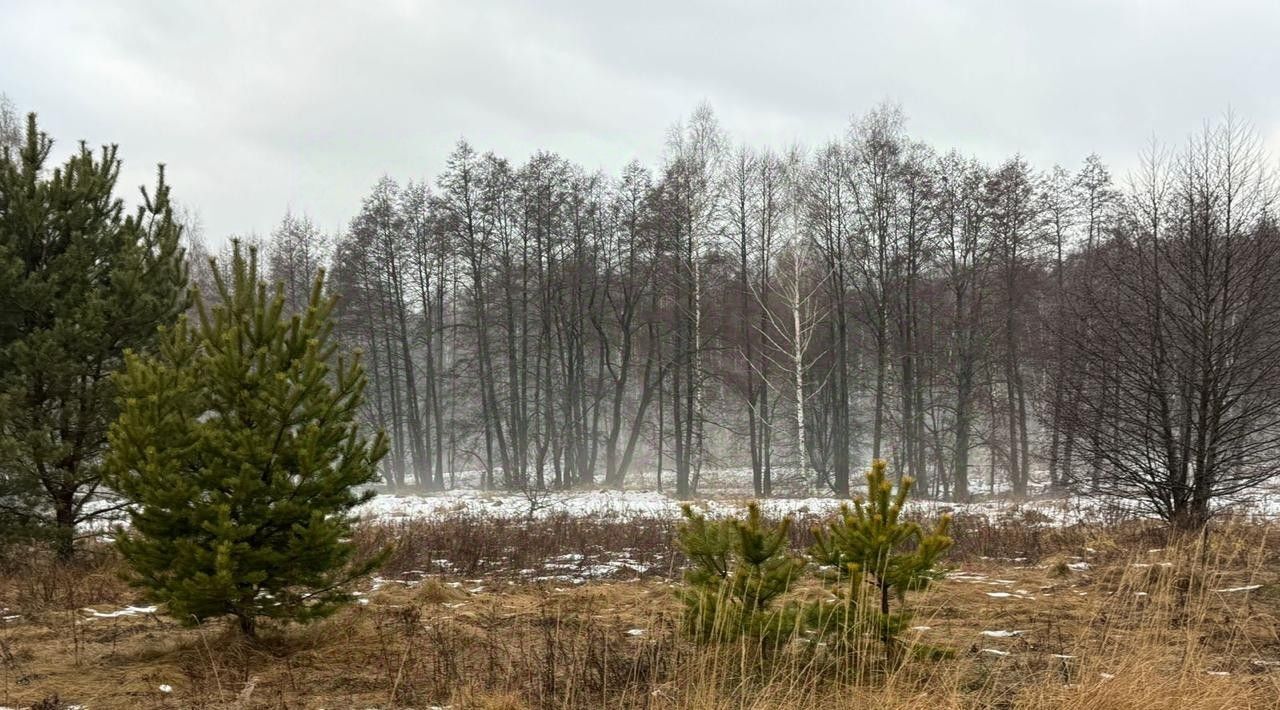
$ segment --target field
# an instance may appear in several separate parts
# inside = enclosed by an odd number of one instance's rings
[[[680,635],[677,595],[683,562],[674,547],[677,505],[652,494],[578,493],[540,499],[467,493],[429,499],[382,497],[367,507],[359,542],[369,552],[391,543],[395,550],[377,576],[362,585],[358,603],[321,623],[270,631],[251,644],[219,624],[190,630],[146,605],[119,578],[119,562],[105,543],[90,544],[75,566],[60,566],[39,555],[7,560],[0,581],[0,706],[8,708],[582,708],[893,707],[982,708],[1275,707],[1280,693],[1280,528],[1263,517],[1224,516],[1207,539],[1171,540],[1160,526],[1123,510],[1070,501],[1043,501],[1025,506],[982,504],[958,508],[947,577],[911,602],[915,611],[903,661],[888,664],[879,649],[869,647],[858,662],[808,641],[768,652],[742,642],[698,646]],[[770,504],[771,514],[795,514],[794,547],[806,546],[809,526],[830,512],[829,502],[791,501]],[[726,500],[703,504],[715,513],[737,507]],[[920,506],[917,516],[937,515],[938,506]],[[810,597],[823,593],[808,585],[796,594]]]

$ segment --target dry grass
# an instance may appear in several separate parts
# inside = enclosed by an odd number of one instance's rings
[[[363,530],[366,545],[394,539],[403,541],[383,575],[411,583],[384,582],[360,604],[310,627],[276,630],[252,645],[219,626],[185,630],[162,616],[91,618],[81,608],[117,609],[136,599],[115,577],[116,559],[106,550],[91,551],[73,568],[57,566],[36,555],[0,570],[0,603],[14,619],[0,625],[0,705],[9,707],[174,708],[432,707],[475,708],[857,708],[868,704],[886,708],[1275,708],[1280,691],[1280,531],[1263,525],[1226,525],[1209,539],[1169,542],[1157,528],[1135,524],[1053,530],[1014,521],[984,527],[979,521],[961,521],[952,577],[920,596],[913,625],[930,627],[904,635],[908,650],[949,649],[953,657],[887,665],[873,652],[859,662],[802,643],[768,655],[741,643],[699,648],[680,637],[672,579],[679,562],[669,552],[670,529],[663,524],[555,521],[519,526],[456,520]],[[527,581],[550,560],[574,554],[584,568],[621,550],[645,560],[648,572],[621,571],[611,579],[582,583]],[[986,637],[982,631],[1019,631],[1016,636]],[[448,567],[454,574],[414,573]],[[1257,585],[1252,591],[1213,591]]]

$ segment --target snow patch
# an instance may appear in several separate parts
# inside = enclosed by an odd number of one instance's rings
[[[143,607],[133,606],[127,606],[126,608],[110,612],[100,612],[92,608],[83,608],[82,611],[89,614],[90,618],[114,618],[153,614],[157,612],[158,606],[147,606]]]

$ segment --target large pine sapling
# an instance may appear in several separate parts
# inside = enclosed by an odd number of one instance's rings
[[[816,541],[810,551],[813,560],[827,571],[838,599],[833,612],[820,613],[822,626],[826,631],[850,635],[860,633],[861,624],[869,622],[884,643],[890,645],[911,616],[904,608],[891,614],[891,599],[895,597],[902,603],[908,591],[921,590],[940,576],[939,559],[953,542],[947,534],[950,522],[950,516],[943,516],[932,531],[927,532],[916,522],[902,520],[901,516],[913,484],[912,478],[903,477],[896,491],[886,475],[887,464],[876,459],[867,475],[867,494],[854,499],[852,506],[842,505],[838,517],[824,528],[814,528]]]
[[[143,189],[139,206],[130,213],[115,192],[121,164],[114,145],[95,153],[82,143],[59,167],[48,164],[54,142],[39,131],[33,113],[28,119],[25,139],[0,150],[0,542],[35,535],[50,538],[60,558],[72,556],[78,527],[108,514],[114,508],[102,504],[102,468],[108,429],[117,414],[114,374],[123,364],[125,350],[148,351],[155,345],[159,325],[171,324],[186,307],[187,273],[163,168],[154,190]]]
[[[130,527],[116,541],[133,572],[132,581],[181,622],[192,624],[223,615],[234,616],[245,633],[253,636],[259,618],[306,621],[326,615],[350,599],[347,583],[370,571],[377,560],[355,563],[351,511],[368,497],[357,488],[376,479],[376,463],[387,451],[383,434],[367,439],[357,427],[357,411],[366,382],[359,358],[342,358],[331,336],[333,299],[323,296],[322,279],[316,279],[306,311],[285,319],[283,292],[259,282],[255,253],[245,260],[237,244],[228,281],[214,268],[221,303],[210,309],[196,296],[200,323],[194,328],[184,319],[165,334],[155,356],[130,355],[118,380],[122,413],[110,432],[109,485],[132,502]]]
[[[686,520],[679,528],[679,545],[692,564],[685,577],[690,587],[684,593],[687,628],[700,640],[720,639],[727,640],[743,635],[763,639],[780,640],[790,632],[796,621],[796,609],[791,603],[775,609],[775,602],[789,591],[806,562],[787,553],[791,519],[786,517],[776,527],[765,524],[758,504],[751,503],[745,519],[709,520],[687,505],[682,509]]]

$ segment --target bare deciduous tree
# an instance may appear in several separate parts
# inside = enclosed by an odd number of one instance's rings
[[[1222,125],[1207,128],[1173,159],[1157,150],[1150,153],[1132,192],[1120,231],[1103,244],[1094,262],[1104,277],[1092,280],[1082,307],[1086,325],[1073,354],[1082,360],[1078,382],[1078,415],[1073,424],[1091,458],[1106,469],[1096,479],[1104,492],[1141,498],[1154,512],[1184,531],[1203,527],[1219,501],[1240,494],[1280,472],[1280,250],[1280,236],[1271,215],[1276,187],[1257,134],[1230,116]]]

